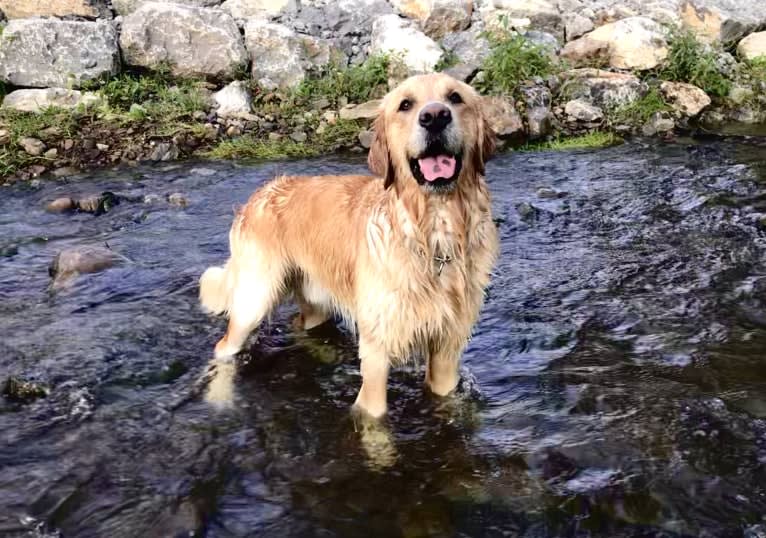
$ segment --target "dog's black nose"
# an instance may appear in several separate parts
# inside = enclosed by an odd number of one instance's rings
[[[419,117],[419,124],[424,128],[432,132],[438,132],[444,130],[445,127],[451,123],[452,119],[450,108],[440,103],[429,103],[420,110]]]

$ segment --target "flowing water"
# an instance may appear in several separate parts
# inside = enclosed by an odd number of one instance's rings
[[[348,411],[360,382],[353,335],[328,326],[306,334],[292,329],[293,306],[279,310],[236,363],[212,363],[211,351],[226,322],[203,315],[197,304],[197,279],[206,266],[224,261],[233,208],[273,174],[363,172],[363,159],[354,157],[259,165],[199,162],[102,172],[74,180],[4,188],[0,196],[0,373],[46,385],[48,396],[27,402],[0,401],[0,534],[11,536],[116,537],[187,536],[361,537],[766,536],[766,145],[746,140],[686,141],[671,145],[630,144],[596,151],[508,154],[495,158],[487,170],[503,249],[481,319],[466,352],[460,394],[438,401],[422,391],[422,367],[414,363],[391,374],[389,419],[379,426],[357,422]],[[69,246],[105,244],[129,261],[52,289],[47,268],[56,253]],[[54,197],[106,191],[127,198],[106,214],[49,214],[43,208]],[[171,206],[164,197],[177,191],[187,196],[187,207]]]

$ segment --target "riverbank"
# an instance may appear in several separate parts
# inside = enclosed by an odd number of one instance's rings
[[[558,18],[549,20],[529,12],[526,17],[495,2],[491,6],[477,4],[459,30],[448,19],[439,24],[385,13],[369,14],[361,26],[372,24],[367,45],[360,28],[327,34],[313,28],[297,33],[310,10],[305,5],[295,13],[270,15],[282,22],[266,23],[259,18],[239,19],[247,54],[205,63],[181,50],[167,50],[162,58],[139,52],[129,37],[133,27],[149,24],[146,17],[181,16],[207,20],[226,16],[215,9],[149,3],[114,19],[117,64],[109,65],[110,51],[93,60],[103,69],[67,75],[67,87],[44,87],[62,74],[31,59],[32,69],[11,68],[15,60],[34,45],[18,45],[37,30],[47,37],[50,25],[79,22],[47,18],[11,19],[0,36],[0,91],[5,96],[0,112],[0,181],[7,183],[43,176],[64,177],[82,170],[143,161],[167,161],[191,157],[268,159],[315,156],[339,150],[364,152],[372,139],[370,128],[381,96],[401,79],[417,71],[445,71],[474,85],[485,97],[485,108],[503,147],[544,148],[609,145],[629,136],[669,137],[699,129],[715,132],[724,125],[766,123],[766,44],[760,34],[713,37],[692,25],[668,26],[627,8],[595,11],[588,24],[575,7],[558,6]],[[104,33],[102,15],[93,23]],[[278,47],[288,47],[287,56],[277,54]],[[167,38],[178,28],[166,28]],[[418,49],[400,48],[418,43]]]

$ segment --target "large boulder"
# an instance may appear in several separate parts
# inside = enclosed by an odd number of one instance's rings
[[[483,98],[483,110],[492,130],[499,138],[517,140],[521,139],[524,135],[524,127],[522,119],[515,107],[512,100],[506,97],[500,96],[488,96]]]
[[[766,31],[751,34],[742,40],[737,47],[737,51],[740,57],[748,60],[752,60],[761,57],[766,58]]]
[[[254,17],[261,18],[268,18],[289,13],[294,13],[297,9],[297,0],[227,0],[220,6],[236,19],[249,19]]]
[[[0,11],[9,19],[16,19],[36,17],[61,17],[74,16],[92,19],[100,17],[111,17],[111,13],[107,6],[106,0],[0,0]]]
[[[70,21],[34,18],[11,20],[0,34],[0,80],[15,86],[30,87],[67,87],[76,88],[86,81],[117,74],[120,69],[120,58],[116,32],[111,24],[103,21]]]
[[[725,42],[733,42],[753,31],[766,26],[766,11],[762,0],[681,0],[680,13],[683,24],[697,31],[698,35],[709,41],[719,40]]]
[[[233,18],[221,10],[200,8],[167,3],[151,2],[142,5],[138,10],[124,18],[120,38],[124,61],[129,65],[148,68],[169,67],[173,75],[180,77],[208,77],[218,79],[232,79],[247,63],[247,54],[238,28]]]
[[[8,108],[20,111],[39,113],[49,108],[72,109],[79,107],[90,107],[95,106],[102,102],[101,96],[93,92],[83,92],[61,88],[47,88],[45,89],[22,89],[14,91],[5,96],[2,103],[2,108]]]
[[[677,111],[688,117],[694,117],[701,113],[705,108],[711,104],[711,98],[700,88],[691,84],[665,81],[661,84],[660,89],[665,100]]]
[[[373,24],[371,43],[371,54],[389,54],[399,57],[410,74],[415,74],[433,72],[436,66],[442,58],[444,53],[439,45],[414,26],[411,22],[396,15],[385,15],[376,19]]]
[[[304,80],[307,72],[327,65],[331,60],[331,47],[327,42],[310,36],[300,35],[284,25],[251,18],[245,26],[245,38],[246,46],[252,60],[252,76],[261,86],[272,89],[278,87],[286,88],[295,86]]]
[[[392,0],[393,5],[408,17],[420,21],[422,28],[427,35],[435,39],[439,39],[447,33],[464,30],[470,25],[473,6],[473,0]]]
[[[120,15],[128,15],[136,11],[143,5],[150,2],[155,2],[179,4],[194,7],[211,7],[218,6],[224,0],[112,0],[112,8]]]
[[[565,46],[561,54],[565,58],[579,64],[592,62],[601,58],[606,59],[611,67],[621,69],[645,70],[654,68],[667,58],[668,48],[664,33],[660,25],[647,17],[631,17],[612,23],[606,24],[578,39],[570,42]]]
[[[581,99],[594,105],[606,109],[628,105],[640,99],[646,92],[646,85],[637,77],[631,74],[617,73],[591,68],[569,70],[562,74],[563,82],[560,93],[568,96],[572,99]]]

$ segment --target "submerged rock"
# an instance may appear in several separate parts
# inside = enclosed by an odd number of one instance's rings
[[[98,194],[90,195],[75,201],[76,208],[83,212],[91,213],[97,216],[107,212],[113,207],[120,203],[119,197],[113,193],[108,191]]]
[[[68,248],[60,252],[54,259],[49,268],[49,275],[53,278],[55,282],[59,282],[79,274],[92,273],[99,272],[112,267],[124,259],[107,247],[95,246],[78,246]]]
[[[25,403],[29,403],[37,399],[47,396],[49,392],[47,388],[41,384],[31,381],[27,381],[15,376],[9,376],[6,380],[3,386],[2,393],[7,400],[14,402]]]
[[[120,69],[120,53],[115,29],[111,24],[101,21],[76,21],[32,18],[12,20],[5,27],[0,36],[0,80],[20,87],[59,87],[78,88],[83,82],[117,74]]]
[[[46,209],[48,212],[52,212],[57,213],[70,211],[75,210],[77,206],[76,201],[69,197],[60,197],[47,204]]]

